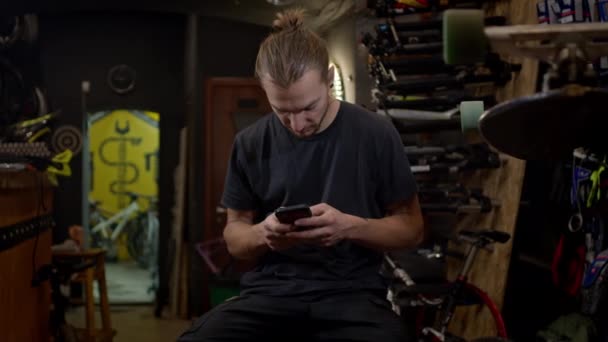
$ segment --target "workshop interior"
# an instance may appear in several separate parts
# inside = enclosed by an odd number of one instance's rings
[[[198,318],[240,294],[240,278],[251,266],[230,254],[223,233],[229,212],[221,202],[236,134],[275,113],[255,73],[259,46],[270,33],[277,13],[294,7],[306,10],[308,27],[326,41],[333,78],[331,97],[360,106],[389,123],[398,132],[414,178],[424,223],[424,239],[417,247],[383,252],[378,274],[386,281],[386,300],[405,325],[415,325],[414,341],[608,342],[608,230],[603,223],[608,217],[608,184],[605,103],[608,91],[608,0],[231,0],[151,2],[105,0],[92,2],[20,0],[0,2],[0,341],[175,341]]]

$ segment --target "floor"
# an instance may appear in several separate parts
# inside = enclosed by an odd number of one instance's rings
[[[108,288],[108,296],[111,304],[151,304],[154,300],[154,295],[153,291],[148,291],[152,283],[150,272],[140,267],[134,262],[122,262],[114,263],[106,262],[106,280]],[[98,296],[97,287],[96,285],[95,294],[97,300]]]
[[[157,319],[154,315],[154,307],[146,305],[133,306],[113,305],[111,308],[111,322],[113,327],[117,332],[113,342],[133,342],[137,341],[156,342],[163,342],[176,341],[177,337],[186,329],[190,326],[191,321],[165,318]],[[85,327],[85,313],[83,307],[78,307],[71,310],[65,317],[68,322],[76,327]],[[101,320],[97,313],[97,327],[101,327]]]

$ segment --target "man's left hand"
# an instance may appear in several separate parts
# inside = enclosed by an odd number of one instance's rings
[[[295,226],[300,227],[300,231],[288,232],[286,236],[314,241],[314,242],[326,247],[332,246],[346,238],[352,230],[366,223],[365,219],[343,213],[327,204],[323,203],[311,207],[312,217],[300,219],[295,222]]]

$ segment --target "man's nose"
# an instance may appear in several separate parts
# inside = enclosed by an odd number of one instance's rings
[[[303,115],[298,115],[297,113],[295,114],[290,114],[290,124],[293,131],[298,132],[302,130],[306,125],[306,121]]]

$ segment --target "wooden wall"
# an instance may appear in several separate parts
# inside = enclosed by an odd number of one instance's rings
[[[504,231],[514,235],[525,168],[524,161],[500,154],[505,161],[504,166],[496,170],[478,171],[466,176],[464,183],[476,187],[481,187],[486,195],[500,203],[500,207],[491,213],[465,217],[458,223],[458,229],[485,229],[489,228]],[[512,240],[503,245],[497,244],[493,252],[480,251],[470,275],[471,282],[487,292],[501,310],[502,308],[511,254]],[[475,309],[458,309],[449,331],[462,335],[467,339],[495,334],[494,322],[488,310],[479,311]],[[536,86],[538,62],[534,60],[504,56],[505,60],[522,64],[522,71],[514,75],[514,79],[503,88],[498,91],[497,98],[502,101],[517,97],[534,93]],[[511,25],[522,24],[537,24],[535,2],[528,0],[501,0],[489,4],[485,15],[505,15]],[[452,280],[461,266],[460,262],[451,260],[448,265],[450,278]]]
[[[0,251],[0,341],[7,342],[28,342],[49,341],[49,332],[48,328],[50,304],[50,286],[48,281],[37,287],[32,287],[34,249],[36,245],[35,262],[36,268],[51,262],[51,229],[38,236],[38,242],[34,237],[4,251]],[[45,179],[45,175],[33,172],[13,173],[0,173],[0,229],[16,223],[32,219],[38,212],[40,200],[40,181]],[[52,203],[52,190],[45,183],[43,193],[47,213],[51,211]],[[44,213],[41,208],[40,215]]]

